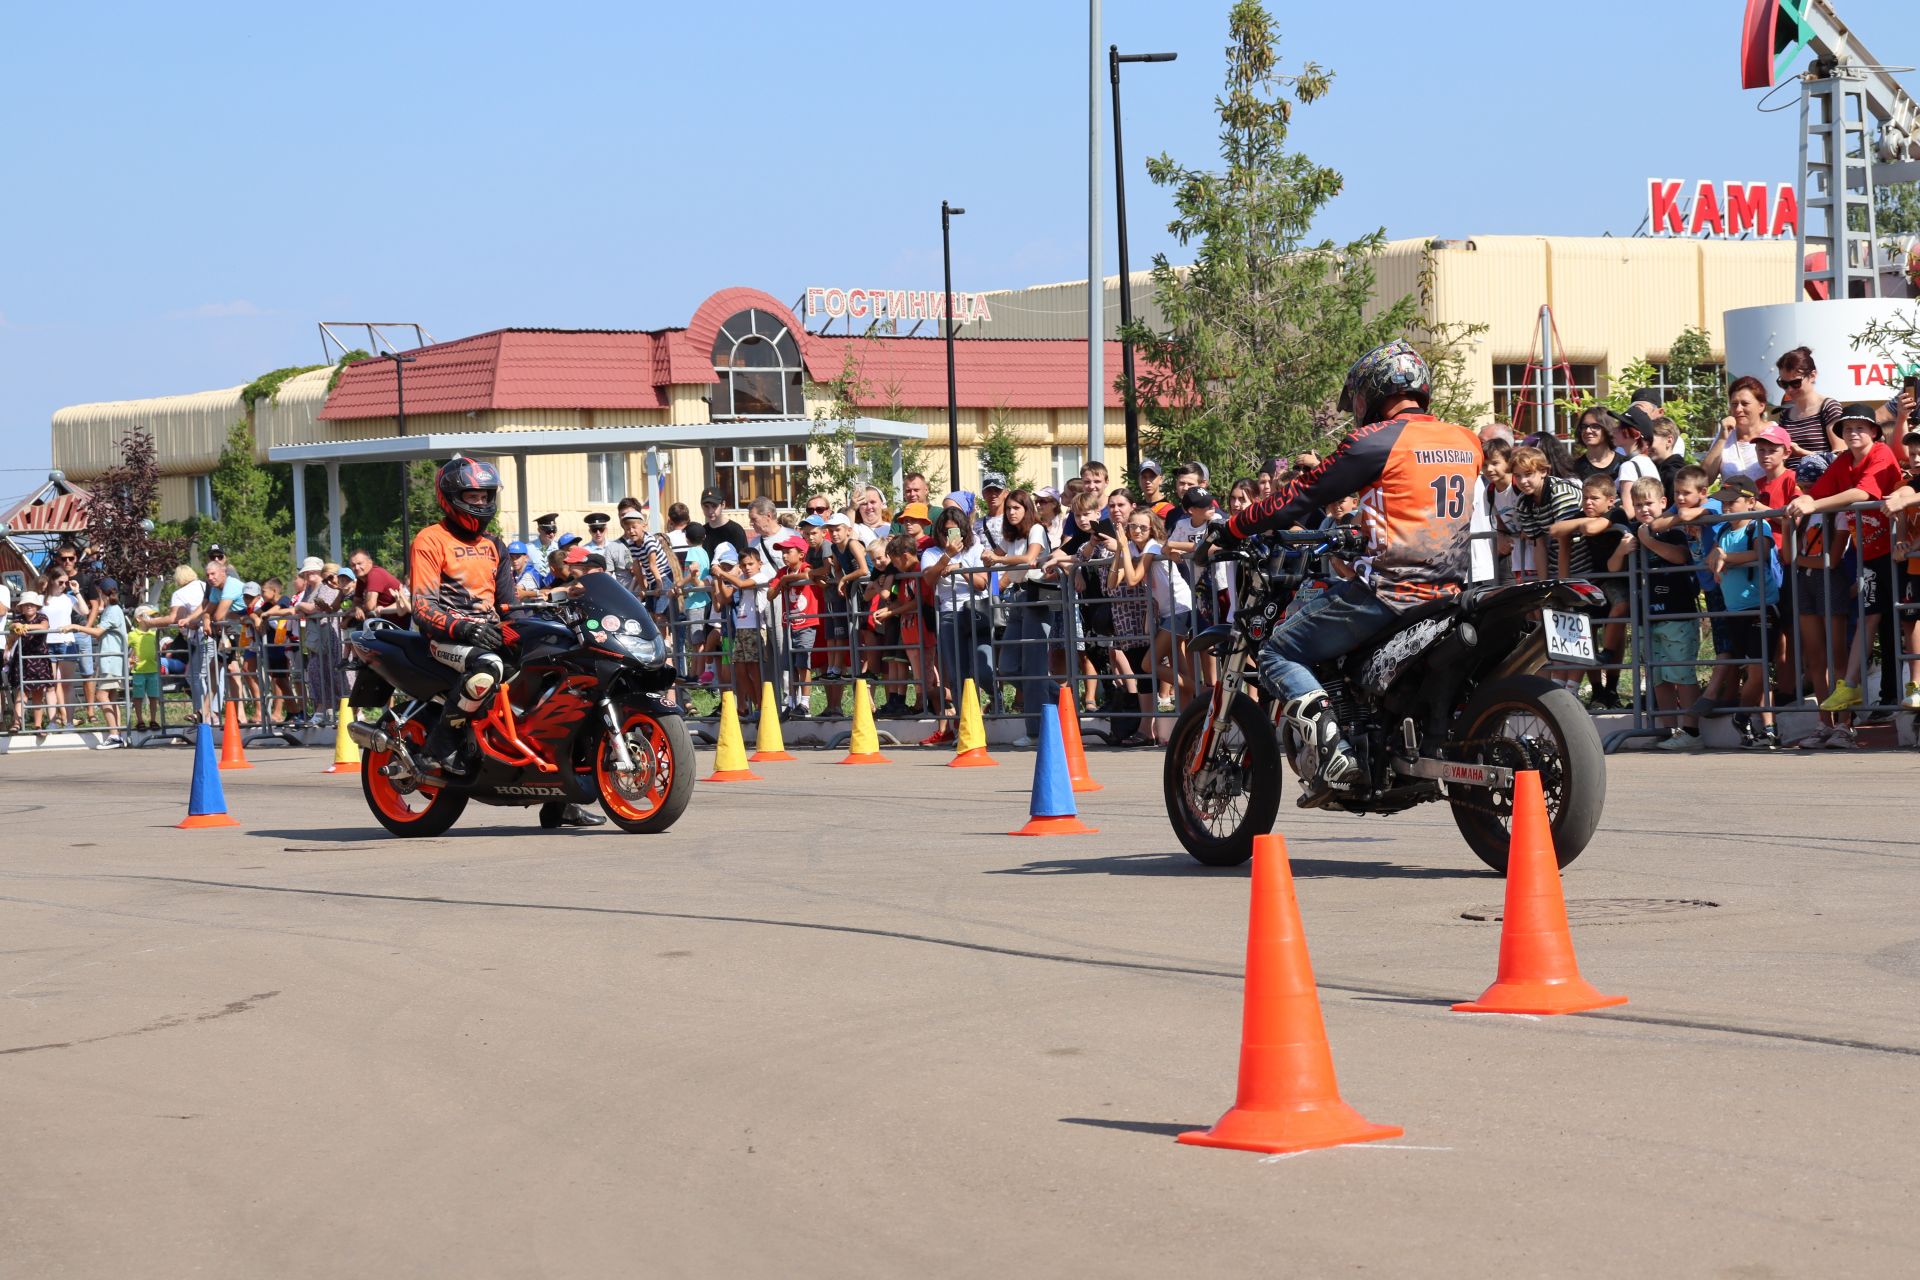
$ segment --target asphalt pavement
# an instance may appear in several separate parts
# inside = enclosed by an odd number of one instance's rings
[[[1920,1251],[1920,933],[1913,755],[1613,757],[1603,828],[1564,880],[1584,975],[1627,1007],[1552,1020],[1451,1013],[1493,979],[1502,882],[1480,867],[1437,806],[1386,819],[1281,812],[1335,1061],[1345,1099],[1404,1139],[1278,1158],[1176,1145],[1173,1133],[1213,1122],[1234,1100],[1249,876],[1192,864],[1169,834],[1153,753],[1092,753],[1104,791],[1081,798],[1095,836],[1020,840],[1031,755],[999,749],[1000,769],[946,770],[941,753],[898,748],[891,766],[839,767],[826,752],[762,768],[764,783],[702,787],[672,833],[540,832],[531,811],[475,808],[444,838],[385,839],[351,779],[324,776],[325,752],[259,748],[251,771],[222,775],[239,829],[184,832],[188,752],[16,754],[0,767],[0,1277],[673,1276],[1910,1275]]]

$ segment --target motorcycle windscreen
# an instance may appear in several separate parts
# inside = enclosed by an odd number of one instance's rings
[[[659,638],[650,610],[612,573],[599,572],[589,574],[580,579],[583,590],[580,603],[585,618],[599,622],[602,628],[611,630],[616,627],[650,640]],[[636,631],[629,623],[639,624]],[[615,623],[608,623],[609,618],[616,619]]]

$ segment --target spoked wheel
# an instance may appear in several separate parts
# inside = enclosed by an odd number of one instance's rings
[[[684,810],[692,795],[694,756],[691,740],[679,716],[658,717],[637,707],[620,708],[622,731],[634,768],[631,773],[621,773],[609,738],[603,737],[595,754],[595,778],[603,810],[614,823],[630,833],[645,834],[668,830]]]
[[[1252,857],[1254,838],[1271,830],[1278,812],[1281,789],[1279,746],[1272,727],[1252,700],[1240,694],[1234,698],[1224,730],[1215,740],[1208,758],[1195,769],[1211,700],[1197,700],[1183,711],[1172,731],[1163,766],[1163,790],[1168,815],[1183,846],[1197,861],[1210,866],[1235,866]]]
[[[1575,696],[1550,680],[1537,676],[1508,676],[1479,688],[1461,715],[1456,759],[1540,773],[1558,863],[1563,869],[1585,849],[1605,805],[1606,775],[1603,747],[1588,715]],[[1512,813],[1510,793],[1462,787],[1451,802],[1456,823],[1477,857],[1503,875],[1508,866]]]
[[[461,815],[469,799],[465,792],[423,785],[405,791],[381,770],[393,760],[393,753],[368,750],[362,756],[361,781],[366,802],[376,818],[390,833],[405,837],[429,837],[445,833]],[[410,720],[394,731],[415,751],[424,743],[427,729],[417,720]]]

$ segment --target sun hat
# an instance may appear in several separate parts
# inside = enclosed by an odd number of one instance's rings
[[[912,503],[902,508],[898,514],[898,518],[902,520],[912,519],[925,523],[931,523],[932,518],[931,513],[926,503]]]
[[[17,606],[33,605],[44,608],[44,598],[37,592],[28,591],[22,593],[16,602]]]
[[[300,565],[300,572],[321,572],[324,568],[324,562],[317,556],[307,556]]]

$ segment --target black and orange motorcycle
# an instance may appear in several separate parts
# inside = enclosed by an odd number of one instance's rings
[[[510,673],[487,709],[472,720],[480,765],[469,774],[449,778],[418,752],[461,678],[459,671],[434,659],[428,637],[386,623],[350,633],[347,644],[358,671],[349,702],[355,708],[385,708],[378,721],[350,723],[348,733],[362,749],[361,781],[368,807],[385,829],[398,836],[435,836],[453,826],[470,800],[494,806],[543,806],[543,826],[562,803],[599,803],[611,821],[632,834],[666,831],[684,811],[693,790],[694,750],[673,694],[674,674],[663,640],[645,606],[611,574],[595,573],[581,579],[582,594],[565,602],[517,605],[501,624]]]

